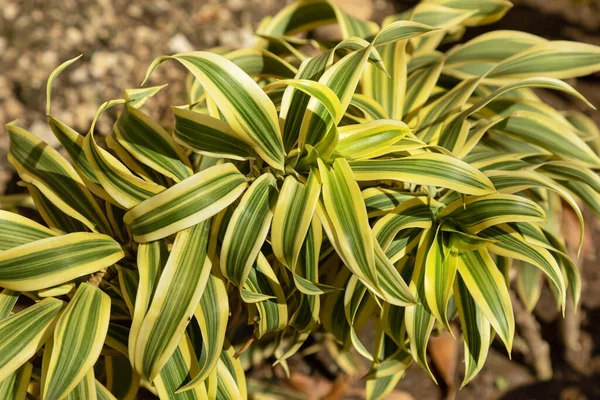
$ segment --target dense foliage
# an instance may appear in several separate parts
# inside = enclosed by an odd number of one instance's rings
[[[28,191],[44,225],[8,210],[0,211],[0,398],[41,399],[134,399],[141,384],[162,399],[246,398],[248,394],[244,369],[269,356],[287,371],[287,361],[308,339],[325,347],[345,372],[354,373],[356,353],[373,363],[365,378],[369,399],[380,399],[391,390],[414,361],[430,373],[425,347],[432,332],[460,324],[465,348],[465,384],[474,378],[484,364],[492,337],[496,334],[510,353],[515,329],[509,287],[515,285],[522,300],[531,310],[539,297],[540,282],[546,279],[561,309],[570,295],[577,303],[581,282],[555,221],[563,203],[572,209],[584,225],[576,198],[600,212],[598,130],[584,114],[559,112],[542,101],[531,88],[553,89],[586,100],[563,80],[600,71],[600,48],[589,45],[552,41],[516,31],[491,32],[455,46],[467,27],[495,22],[511,8],[506,0],[431,0],[385,20],[382,26],[351,17],[326,0],[301,0],[260,25],[255,48],[189,52],[159,58],[149,67],[147,78],[165,61],[174,60],[189,70],[188,104],[173,107],[174,129],[169,132],[140,109],[162,86],[126,90],[124,98],[102,104],[87,135],[79,134],[55,117],[49,106],[53,81],[74,59],[63,64],[48,78],[48,123],[71,160],[15,124],[9,124],[10,160]],[[330,23],[338,23],[343,40],[332,44],[295,35]],[[111,133],[103,141],[93,132],[97,116],[113,106],[120,111]],[[375,331],[375,344],[361,343],[361,330]]]

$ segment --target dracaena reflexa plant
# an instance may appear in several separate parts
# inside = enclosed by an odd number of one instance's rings
[[[85,136],[58,120],[49,107],[53,80],[76,59],[61,64],[48,79],[47,110],[50,127],[70,157],[71,161],[19,126],[9,123],[10,161],[16,169],[44,225],[8,210],[0,212],[0,388],[4,398],[37,398],[134,399],[141,385],[163,399],[248,398],[245,370],[262,356],[288,369],[287,361],[313,334],[346,373],[360,372],[356,354],[372,363],[365,377],[369,399],[383,398],[414,361],[430,373],[425,348],[432,332],[460,325],[465,348],[465,384],[472,380],[483,366],[493,334],[498,336],[510,353],[515,329],[509,287],[513,285],[530,311],[538,299],[541,280],[546,278],[559,307],[564,309],[567,296],[579,300],[580,279],[555,222],[562,203],[571,207],[583,225],[577,199],[600,212],[598,130],[584,114],[559,112],[542,101],[531,88],[553,89],[586,100],[563,80],[600,70],[600,49],[591,45],[552,41],[515,31],[490,32],[442,53],[435,48],[458,40],[467,27],[494,22],[505,14],[511,4],[504,0],[431,0],[385,20],[381,27],[349,16],[326,0],[308,0],[294,3],[260,25],[256,47],[234,51],[192,52],[158,58],[149,68],[147,78],[166,60],[189,69],[188,104],[173,107],[174,129],[167,130],[142,111],[145,101],[163,86],[126,90],[124,99],[103,103]],[[340,26],[342,40],[336,43],[304,39],[300,33],[335,21]],[[93,128],[100,113],[113,106],[120,112],[111,132],[101,144]],[[375,343],[361,343],[361,331],[374,330]]]

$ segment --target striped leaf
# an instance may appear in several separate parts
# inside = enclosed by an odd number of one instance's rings
[[[177,347],[188,323],[202,295],[210,273],[211,263],[207,256],[207,246],[210,230],[210,220],[207,220],[178,233],[165,266],[158,281],[157,286],[145,317],[140,326],[136,342],[134,365],[136,370],[151,381],[156,377],[168,361]]]
[[[486,250],[481,250],[460,252],[457,261],[457,269],[465,285],[474,301],[490,323],[505,345],[510,354],[514,336],[514,317],[509,292],[503,277]]]
[[[600,47],[582,43],[563,41],[554,41],[536,45],[520,52],[506,59],[491,70],[486,77],[486,81],[492,83],[504,82],[508,80],[516,80],[541,75],[554,78],[563,79],[572,78],[590,74],[600,69]]]
[[[232,345],[226,340],[220,359],[223,364],[232,377],[234,382],[237,386],[240,395],[243,400],[247,400],[247,392],[246,381],[243,369],[239,357],[235,357],[236,352]]]
[[[322,83],[313,81],[308,79],[286,79],[273,82],[264,88],[265,91],[276,88],[289,86],[301,91],[310,96],[318,100],[337,124],[341,119],[343,114],[342,106],[336,93],[329,87]]]
[[[127,168],[145,180],[156,183],[162,186],[167,187],[171,186],[174,182],[172,180],[145,165],[132,156],[117,140],[113,130],[112,132],[105,137],[105,141],[107,146]]]
[[[321,186],[315,173],[311,173],[306,184],[299,183],[296,179],[291,176],[286,177],[277,200],[271,228],[271,244],[273,252],[280,262],[289,267],[293,271],[312,219],[320,193]]]
[[[44,221],[51,229],[61,231],[66,233],[83,232],[87,231],[88,229],[83,223],[67,215],[51,202],[41,191],[31,184],[23,183],[22,185],[26,187],[34,203],[37,210]]]
[[[119,244],[108,236],[94,233],[74,233],[39,240],[0,252],[0,285],[5,288],[21,291],[33,291],[58,285],[84,275],[98,271],[113,264],[122,258],[124,254]]]
[[[93,368],[87,372],[81,381],[76,385],[74,389],[67,394],[64,398],[66,400],[91,399],[97,399],[97,388],[96,381]]]
[[[375,266],[378,279],[385,300],[391,304],[398,306],[410,306],[418,303],[417,299],[410,291],[408,286],[403,279],[394,266],[389,260],[379,244],[375,240],[374,244],[375,254]]]
[[[558,184],[543,175],[533,171],[487,171],[486,174],[490,179],[499,192],[506,193],[517,193],[532,188],[541,188],[549,190],[556,193],[564,200],[568,203],[576,215],[580,225],[580,235],[579,248],[581,248],[583,241],[583,217],[581,211],[574,198]]]
[[[404,313],[406,332],[410,342],[410,350],[414,360],[436,381],[432,374],[427,361],[426,350],[430,335],[434,325],[435,319],[426,309],[423,305],[416,305],[411,307],[407,307]],[[416,290],[412,284],[413,290]]]
[[[416,247],[419,242],[422,232],[422,230],[417,228],[411,228],[400,232],[396,235],[388,247],[385,251],[385,253],[391,263],[395,263],[399,261]]]
[[[356,181],[394,180],[423,185],[430,185],[448,188],[465,194],[482,195],[491,193],[495,191],[494,187],[488,178],[471,166],[459,160],[443,154],[431,153],[424,153],[396,159],[382,160],[353,161],[349,162]]]
[[[112,199],[102,187],[95,174],[90,164],[84,151],[84,137],[61,121],[51,116],[48,116],[48,122],[52,131],[63,147],[69,154],[75,169],[89,190],[97,196],[107,201]]]
[[[252,266],[268,233],[273,215],[277,194],[276,181],[273,175],[267,173],[262,175],[253,182],[241,199],[230,220],[224,237],[220,255],[220,267],[224,276],[239,288],[243,287]]]
[[[484,75],[501,62],[510,57],[520,52],[528,49],[538,44],[547,43],[545,39],[525,32],[501,30],[497,30],[480,35],[462,45],[457,45],[449,51],[444,69],[444,73],[463,79]]]
[[[288,315],[284,292],[271,266],[263,254],[259,252],[255,263],[249,270],[244,289],[249,292],[260,295],[265,299],[255,303],[257,316],[253,318],[256,322],[256,337],[260,339],[265,334],[283,329],[288,324]],[[252,308],[249,308],[250,316],[252,316]]]
[[[432,53],[432,60],[428,60],[428,63],[415,69],[414,71],[410,71],[411,64],[408,65],[408,74],[405,94],[404,99],[403,116],[409,116],[415,114],[426,102],[429,98],[440,76],[444,62],[444,58],[438,53]],[[414,57],[411,62],[418,60],[418,57]]]
[[[166,244],[162,241],[155,241],[147,243],[141,243],[138,248],[137,257],[137,265],[139,273],[139,280],[135,299],[129,338],[128,343],[128,355],[130,360],[135,360],[136,344],[140,328],[151,303],[161,274],[167,262],[169,255]]]
[[[233,164],[227,163],[212,167],[195,174],[155,196],[144,201],[126,213],[124,219],[125,223],[129,225],[136,241],[147,242],[163,238],[201,222],[209,218],[231,204],[247,187],[246,179]]]
[[[166,83],[165,85],[143,88],[135,88],[125,89],[124,98],[127,102],[128,106],[135,108],[139,108],[146,103],[147,100],[157,94],[161,90],[167,86]]]
[[[375,261],[373,239],[369,225],[365,206],[358,185],[354,180],[352,173],[346,161],[338,158],[334,160],[333,168],[329,168],[319,160],[319,171],[323,186],[322,191],[322,198],[327,217],[332,222],[328,230],[329,224],[319,215],[321,222],[324,226],[330,240],[340,257],[352,272],[356,275],[371,288],[377,290],[379,286],[377,280],[377,276],[375,272]]]
[[[193,389],[182,393],[176,393],[179,388],[187,383],[191,377],[198,373],[199,369],[198,363],[191,341],[185,333],[172,355],[164,366],[160,371],[160,373],[153,382],[157,392],[158,396],[161,400],[168,400],[172,399],[181,400],[202,400],[208,398],[205,386],[200,385]]]
[[[363,49],[350,53],[332,66],[320,77],[318,82],[328,86],[340,100],[342,110],[345,111],[359,82],[363,70],[366,64],[372,48],[371,45]],[[298,141],[300,149],[303,149],[305,144],[316,146],[320,143],[328,149],[327,135],[332,127],[339,122],[332,119],[324,105],[317,98],[311,98],[308,103],[301,127]]]
[[[4,381],[36,353],[52,334],[55,322],[55,318],[59,313],[64,303],[62,301],[52,298],[47,298],[20,312],[4,318],[0,321],[0,342],[2,351],[0,351],[0,382]]]
[[[328,285],[319,284],[319,261],[322,242],[322,227],[316,214],[312,218],[299,254],[297,262],[297,268],[294,272],[293,276],[295,285],[301,293],[310,296],[317,296],[336,289]]]
[[[559,298],[564,302],[566,294],[565,284],[563,276],[555,259],[548,250],[534,245],[528,241],[516,231],[509,226],[504,224],[488,228],[478,234],[479,236],[496,241],[487,248],[492,252],[498,255],[527,262],[536,266],[549,277],[559,294]]]
[[[561,124],[555,120],[549,117],[524,111],[518,111],[509,118],[494,126],[493,130],[500,132],[544,148],[561,158],[578,162],[586,166],[593,168],[600,168],[600,159],[587,145],[583,140],[573,133],[572,128],[565,124]]]
[[[181,148],[176,144],[171,136],[156,122],[136,108],[126,105],[113,128],[118,142],[134,157],[142,163],[164,175],[172,178],[178,182],[192,175],[192,169],[187,157]]]
[[[156,59],[149,68],[145,79],[164,61],[170,59],[175,59],[184,65],[202,85],[207,93],[215,103],[229,124],[236,133],[254,145],[256,151],[268,164],[277,169],[283,170],[285,154],[275,106],[259,86],[234,63],[216,54],[205,52],[189,52]]]
[[[296,143],[299,137],[301,127],[308,103],[311,98],[308,94],[291,86],[285,90],[282,100],[280,115],[280,120],[284,120],[283,129],[283,136],[284,146],[287,151],[291,150]],[[307,80],[318,81],[329,65],[334,61],[332,59],[335,52],[333,50],[327,53],[307,59],[300,65],[297,75],[295,76],[295,80]]]
[[[418,22],[410,21],[395,21],[384,26],[378,33],[374,40],[374,46],[380,46],[395,42],[412,38],[435,30],[435,28]]]
[[[210,275],[205,289],[200,300],[200,304],[196,308],[194,314],[202,335],[202,351],[199,355],[200,372],[192,380],[178,391],[182,392],[203,384],[209,374],[214,370],[221,355],[224,343],[229,313],[229,301],[226,286],[224,280],[213,275]]]
[[[348,110],[357,110],[362,113],[363,117],[366,121],[370,121],[380,119],[390,119],[383,107],[372,98],[363,94],[355,93],[352,98],[350,102]]]
[[[386,72],[372,65],[368,66],[364,74],[364,93],[372,97],[383,106],[389,116],[394,119],[400,120],[403,114],[407,77],[406,46],[410,38],[432,31],[434,28],[412,21],[396,21],[385,26],[378,34],[373,43],[377,46],[383,60]]]
[[[86,187],[94,194],[108,201],[110,200],[110,196],[101,188],[99,183],[87,160],[83,150],[83,136],[82,136],[63,122],[55,118],[51,114],[51,97],[52,89],[55,79],[69,66],[79,59],[82,55],[63,63],[52,72],[48,80],[46,90],[46,114],[48,118],[48,123],[52,131],[63,147],[69,154],[74,164],[75,169],[85,183]]]
[[[448,218],[459,223],[470,232],[475,233],[494,225],[511,222],[543,222],[546,218],[545,212],[539,205],[528,199],[520,196],[503,194],[492,194],[487,196],[475,197],[468,197],[464,200],[457,200],[450,204],[439,213],[439,218]]]
[[[421,54],[434,50],[442,41],[446,32],[453,30],[459,29],[463,23],[477,12],[473,10],[457,9],[430,2],[424,2],[417,5],[409,14],[411,20],[442,29],[442,30],[423,35],[413,39],[412,44],[415,49],[414,53]]]
[[[378,242],[384,250],[387,250],[397,233],[404,229],[415,228],[426,229],[431,227],[437,210],[442,204],[433,199],[425,197],[414,197],[403,202],[377,221],[373,227],[373,232]]]
[[[290,35],[312,29],[321,25],[326,25],[336,22],[339,24],[343,38],[354,36],[366,38],[377,32],[377,25],[374,23],[360,20],[345,13],[331,1],[325,0],[304,0],[302,1],[294,2],[284,8],[265,25],[259,31],[259,33],[274,35]]]
[[[296,68],[283,59],[269,51],[264,49],[254,48],[236,50],[226,54],[225,57],[233,62],[247,74],[253,77],[293,78],[297,71]]]
[[[462,332],[464,340],[464,350],[465,374],[461,387],[463,387],[473,379],[478,374],[486,360],[491,340],[490,334],[491,327],[489,322],[471,295],[462,277],[458,275],[454,283],[454,297],[462,328]]]
[[[7,250],[34,241],[57,236],[57,233],[25,217],[8,211],[0,210],[0,250]]]
[[[369,218],[383,216],[404,202],[413,199],[414,195],[408,192],[402,191],[397,189],[381,187],[373,187],[362,190],[362,194],[368,214]]]
[[[100,354],[108,328],[111,302],[109,296],[96,287],[88,283],[82,283],[58,320],[54,333],[52,349],[50,354],[44,354],[44,358],[49,356],[43,387],[43,400],[57,400],[62,398],[74,389],[92,368]]]
[[[75,288],[76,284],[72,282],[61,285],[55,286],[50,288],[38,291],[37,294],[40,298],[49,297],[57,297],[67,295],[72,292]]]
[[[110,226],[96,202],[73,167],[55,150],[42,141],[25,130],[14,125],[6,125],[10,140],[9,162],[14,166],[22,180],[33,185],[57,207],[71,217],[80,221],[92,230],[104,233],[111,232]]]
[[[19,293],[8,289],[3,289],[0,293],[0,320],[4,319],[10,315],[19,297]]]
[[[69,394],[65,398],[65,400],[91,399],[93,400],[98,399],[98,386],[99,382],[95,378],[95,373],[92,367],[85,376]],[[102,396],[103,392],[99,395]],[[111,397],[114,399],[114,396]]]
[[[212,157],[220,157],[239,160],[252,159],[257,158],[250,144],[246,142],[225,122],[204,114],[175,107],[172,110],[175,116],[176,125],[173,136],[175,141],[183,146],[187,147],[198,153]]]
[[[490,24],[500,19],[509,11],[512,6],[512,3],[506,0],[435,0],[435,3],[443,5],[447,7],[454,8],[461,10],[472,10],[476,12],[463,22],[464,26],[474,26]]]
[[[426,256],[424,270],[424,282],[423,280],[425,299],[429,310],[434,317],[443,324],[446,329],[451,332],[447,310],[453,284],[456,273],[458,261],[458,255],[449,248],[446,237],[439,230]]]
[[[134,304],[138,287],[139,277],[138,272],[131,269],[125,268],[119,265],[115,265],[118,274],[119,286],[123,300],[124,300],[131,315],[133,315],[134,311]]]
[[[22,367],[0,382],[0,397],[5,399],[20,400],[24,400],[27,398],[28,390],[32,374],[33,366],[30,362],[26,362]]]
[[[388,120],[377,120],[361,124],[350,125],[339,128],[338,132],[339,136],[339,141],[335,149],[338,153],[348,159],[369,159],[386,153],[390,147],[398,142],[411,132],[407,125],[400,121]]]
[[[564,92],[574,96],[591,105],[582,95],[569,85],[559,80],[551,78],[537,78],[532,78],[524,79],[514,83],[505,85],[497,89],[474,104],[460,114],[444,127],[438,143],[451,151],[455,152],[461,149],[468,137],[460,130],[468,117],[484,108],[490,103],[502,96],[519,89],[536,87],[556,90]],[[563,125],[569,125],[566,121],[551,108],[551,112],[546,111],[541,114],[550,113],[545,117],[551,117],[558,118]],[[533,107],[533,110],[526,109],[517,111],[531,111],[539,113],[539,107]],[[511,118],[514,114],[514,112],[507,113],[505,110],[503,114]]]
[[[442,130],[443,125],[450,116],[455,113],[461,111],[461,109],[470,97],[475,89],[480,83],[480,79],[475,78],[463,81],[440,97],[434,101],[421,108],[418,113],[418,127],[415,133],[417,137],[427,143],[433,142],[437,142]]]
[[[129,171],[117,158],[113,156],[107,151],[99,147],[95,142],[93,130],[90,130],[84,141],[83,146],[88,162],[94,173],[98,182],[116,204],[127,209],[134,207],[143,201],[164,190],[162,186],[139,178]],[[96,117],[103,111],[112,105],[109,101],[101,106]]]
[[[591,187],[595,192],[600,192],[600,178],[597,174],[586,168],[568,161],[550,161],[540,166],[537,170],[554,179],[558,180],[577,181],[585,184]]]
[[[106,387],[96,380],[95,381],[96,395],[98,400],[116,400],[116,397],[112,395],[112,394]]]

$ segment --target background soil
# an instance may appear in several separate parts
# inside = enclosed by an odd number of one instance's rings
[[[46,78],[58,64],[81,53],[83,58],[56,82],[53,95],[52,112],[79,132],[86,132],[96,109],[104,100],[122,97],[123,88],[138,86],[150,62],[159,55],[218,46],[237,47],[250,46],[254,39],[252,30],[264,16],[272,14],[289,2],[278,0],[156,0],[149,2],[121,0],[0,0],[0,126],[17,118],[22,125],[57,148],[58,143],[44,121]],[[547,289],[534,313],[540,322],[544,339],[556,348],[552,353],[554,376],[549,382],[536,382],[517,341],[512,362],[495,342],[486,366],[477,379],[457,394],[457,399],[559,399],[563,400],[600,399],[600,270],[597,266],[600,248],[593,243],[583,259],[582,329],[581,349],[565,355],[559,344],[558,317]],[[504,19],[492,25],[469,30],[464,40],[492,29],[512,29],[526,31],[551,39],[575,40],[600,45],[600,2],[593,0],[513,0],[515,6]],[[168,123],[170,117],[169,106],[185,102],[183,87],[186,73],[180,68],[160,68],[154,75],[154,82],[169,82],[170,86],[151,102],[152,116]],[[415,0],[339,0],[340,5],[355,15],[380,21],[387,15],[411,7]],[[436,399],[443,393],[420,368],[413,366],[399,385],[395,398]],[[3,128],[0,132],[0,193],[17,191],[12,168],[6,160],[8,139]],[[570,82],[593,103],[600,107],[600,74]],[[313,377],[295,384],[315,387],[335,373],[322,365],[298,365],[298,369]],[[600,123],[600,112],[590,110],[566,97],[552,93],[543,96],[551,104],[562,109],[580,109]],[[276,378],[270,367],[254,369],[252,375],[265,381]],[[598,238],[598,220],[591,215],[587,219],[590,238]],[[110,116],[100,119],[98,130],[106,134],[113,122]],[[448,339],[442,339],[441,348],[454,348]]]

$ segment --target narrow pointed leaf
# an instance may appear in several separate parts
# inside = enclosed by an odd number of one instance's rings
[[[301,184],[291,176],[286,177],[278,198],[274,213],[271,231],[271,243],[274,253],[279,260],[293,270],[312,219],[320,193],[321,186],[315,174],[311,173],[306,184]]]
[[[459,253],[457,268],[460,275],[464,283],[475,302],[504,343],[510,354],[514,336],[514,318],[510,296],[503,277],[486,250],[478,250],[476,251],[468,251]]]
[[[464,162],[446,155],[434,153],[423,153],[397,159],[383,160],[353,161],[349,163],[355,178],[358,181],[387,180],[394,180],[423,185],[430,185],[448,188],[467,194],[482,195],[491,193],[495,191],[494,187],[488,178],[479,171]]]
[[[251,146],[236,134],[226,122],[220,120],[204,114],[175,107],[172,110],[175,116],[176,125],[174,135],[174,140],[183,146],[187,147],[200,154],[211,156],[242,160],[256,158],[255,153]]]
[[[461,276],[457,276],[454,285],[454,296],[462,328],[462,332],[464,339],[464,347],[465,375],[461,387],[470,382],[480,371],[487,357],[491,339],[490,337],[491,327],[489,322],[486,318],[469,292]]]
[[[52,349],[44,381],[43,400],[58,400],[62,398],[79,384],[94,365],[100,354],[108,328],[111,302],[109,296],[96,287],[88,283],[82,283],[58,320],[54,333]]]
[[[172,247],[168,260],[162,272],[151,303],[140,327],[136,343],[135,357],[134,364],[136,369],[152,381],[159,373],[161,369],[168,361],[177,347],[188,323],[202,295],[210,273],[211,263],[207,256],[207,246],[210,229],[210,220],[206,220],[186,230],[179,232]]]
[[[31,242],[55,236],[57,236],[57,233],[46,227],[18,214],[7,211],[0,210],[0,250],[6,250]]]
[[[125,104],[125,108],[117,120],[113,128],[119,143],[141,162],[164,175],[172,178],[178,182],[192,175],[192,169],[187,157],[181,148],[176,144],[171,136],[156,122],[136,108]]]
[[[234,63],[216,54],[199,52],[182,53],[169,57],[162,57],[155,60],[148,70],[146,78],[164,61],[172,58],[182,63],[195,77],[202,85],[234,131],[239,135],[252,142],[258,154],[272,167],[283,170],[285,154],[275,106],[259,86]]]
[[[271,222],[277,194],[276,181],[272,174],[264,174],[254,182],[243,196],[239,204],[235,210],[230,220],[224,237],[220,255],[220,264],[223,275],[237,286],[242,287],[267,235]]]
[[[246,179],[233,164],[227,163],[209,168],[190,177],[155,196],[144,201],[126,213],[124,219],[125,223],[129,225],[136,241],[147,242],[163,238],[207,219],[214,215],[232,203],[247,187]]]
[[[0,382],[8,377],[33,356],[52,334],[55,322],[55,318],[59,313],[64,303],[62,301],[52,298],[47,298],[20,312],[5,318],[0,321],[0,362]]]
[[[199,355],[199,362],[200,370],[196,376],[188,383],[177,392],[182,392],[203,384],[215,367],[220,357],[223,348],[229,313],[229,302],[225,282],[223,279],[210,275],[205,289],[203,293],[199,304],[194,313],[202,335],[202,351]]]
[[[0,253],[0,285],[5,288],[22,291],[30,291],[42,289],[58,285],[81,276],[95,272],[114,264],[124,256],[123,251],[118,243],[106,235],[91,233],[76,233],[48,238],[25,244]]]
[[[13,125],[7,125],[10,141],[10,151],[8,157],[9,161],[17,170],[22,180],[33,185],[38,189],[55,205],[68,215],[80,221],[92,230],[107,234],[111,231],[110,226],[99,207],[75,170],[59,153],[44,142],[23,129]]]

